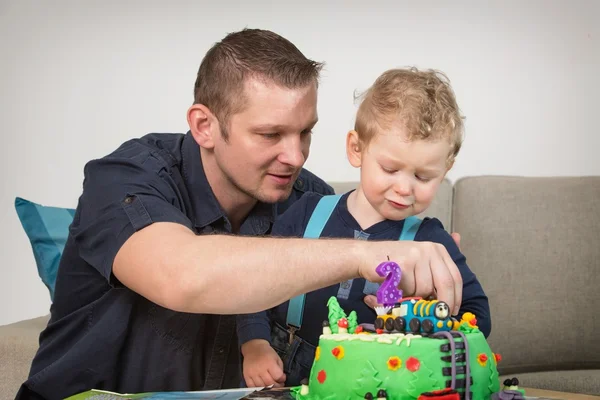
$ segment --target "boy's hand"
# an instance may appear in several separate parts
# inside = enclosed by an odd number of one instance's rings
[[[260,339],[256,339],[246,342],[240,347],[244,358],[243,363],[243,376],[248,387],[263,387],[273,385],[276,387],[281,387],[285,384],[286,376],[283,371],[283,363],[281,359],[275,351],[266,340]]]
[[[458,315],[462,298],[462,278],[456,265],[443,245],[431,242],[383,241],[381,242],[369,242],[379,248],[368,250],[374,250],[378,261],[370,261],[366,264],[361,265],[359,270],[360,276],[370,281],[381,282],[381,277],[377,276],[374,267],[387,258],[398,263],[401,267],[402,273],[400,284],[404,297],[417,296],[426,298],[432,295],[448,304],[453,315]],[[364,301],[369,306],[377,302],[367,296]]]

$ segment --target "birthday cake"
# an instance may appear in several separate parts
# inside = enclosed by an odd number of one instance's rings
[[[404,298],[397,291],[399,272],[388,273],[388,277],[378,292],[378,300],[381,306],[376,309],[378,317],[370,323],[358,323],[355,312],[351,311],[347,315],[333,296],[328,302],[328,320],[323,322],[323,333],[320,337],[310,375],[300,386],[293,388],[292,392],[297,400],[370,399],[406,400],[411,399],[468,399],[487,400],[498,396],[500,389],[497,365],[501,358],[491,350],[482,332],[478,329],[475,315],[466,312],[459,321],[451,317],[448,305],[439,300],[426,300],[418,297]]]

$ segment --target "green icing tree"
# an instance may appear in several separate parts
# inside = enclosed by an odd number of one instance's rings
[[[407,393],[412,396],[416,399],[418,396],[427,391],[431,391],[433,388],[438,388],[438,383],[436,379],[432,377],[433,371],[428,368],[421,362],[418,370],[414,372],[412,377],[408,384]]]
[[[340,306],[335,296],[331,296],[327,303],[328,309],[328,316],[330,327],[333,333],[338,333],[338,320],[342,318],[346,318],[346,315],[344,311]]]
[[[353,334],[357,326],[358,326],[357,315],[356,311],[352,310],[354,311],[351,311],[348,317],[348,332]]]
[[[490,374],[488,389],[489,389],[491,393],[495,393],[499,391],[500,389],[498,372],[496,367],[495,364],[494,358],[488,356],[488,362],[489,366]]]
[[[353,388],[354,392],[361,398],[364,398],[364,396],[367,392],[371,392],[374,395],[376,395],[377,389],[383,381],[381,379],[377,378],[378,372],[368,360],[361,372],[361,377],[357,379]]]

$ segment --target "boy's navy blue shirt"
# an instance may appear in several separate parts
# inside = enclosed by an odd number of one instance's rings
[[[172,311],[157,305],[120,284],[112,273],[113,259],[124,242],[135,232],[155,222],[172,222],[182,224],[198,234],[231,233],[231,225],[213,194],[202,167],[199,147],[189,132],[185,134],[151,134],[125,143],[109,156],[88,163],[85,168],[84,186],[60,263],[49,324],[40,336],[40,347],[33,361],[28,379],[22,386],[17,398],[32,398],[61,399],[93,388],[126,393],[162,391],[186,391],[238,387],[241,378],[234,316],[183,313]],[[290,199],[277,205],[258,203],[241,226],[240,235],[269,235],[276,214],[286,209],[308,191],[332,195],[334,189],[304,169],[296,181]]]
[[[296,332],[297,336],[314,345],[318,345],[318,339],[322,331],[322,322],[328,319],[327,300],[335,295],[341,307],[348,313],[352,310],[356,310],[359,323],[373,323],[376,317],[375,311],[368,307],[363,301],[366,294],[375,294],[377,286],[362,279],[355,279],[311,292],[306,295],[301,329]],[[463,280],[463,296],[459,316],[468,311],[476,315],[479,328],[487,338],[491,330],[491,320],[488,299],[475,275],[466,264],[466,259],[440,221],[435,218],[425,218],[422,223],[415,237],[415,241],[429,241],[443,244],[458,267]],[[348,192],[343,195],[323,229],[321,237],[340,238],[353,238],[365,240],[398,240],[405,222],[385,220],[363,230],[348,210],[347,205]],[[271,340],[270,324],[275,322],[285,328],[289,301],[268,311],[238,316],[238,336],[241,344],[253,339]],[[315,193],[307,193],[286,212],[276,220],[272,232],[272,236],[303,237],[305,229],[312,214],[322,196]]]

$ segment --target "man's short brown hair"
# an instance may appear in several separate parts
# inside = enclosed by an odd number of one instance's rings
[[[221,125],[223,136],[227,139],[228,119],[234,114],[243,110],[247,100],[244,93],[244,84],[247,77],[262,79],[290,89],[300,88],[312,83],[317,84],[323,64],[306,58],[293,43],[279,35],[268,30],[252,29],[245,30],[228,34],[223,40],[214,44],[205,56],[200,65],[194,89],[194,104],[204,104],[217,118]]]
[[[442,72],[431,70],[420,71],[415,68],[408,69],[392,69],[384,72],[364,94],[356,116],[355,127],[361,142],[366,146],[375,135],[379,132],[388,130],[397,123],[407,130],[408,139],[434,140],[443,139],[449,140],[452,146],[448,161],[452,162],[461,148],[463,137],[463,120],[452,89],[448,79]]]

